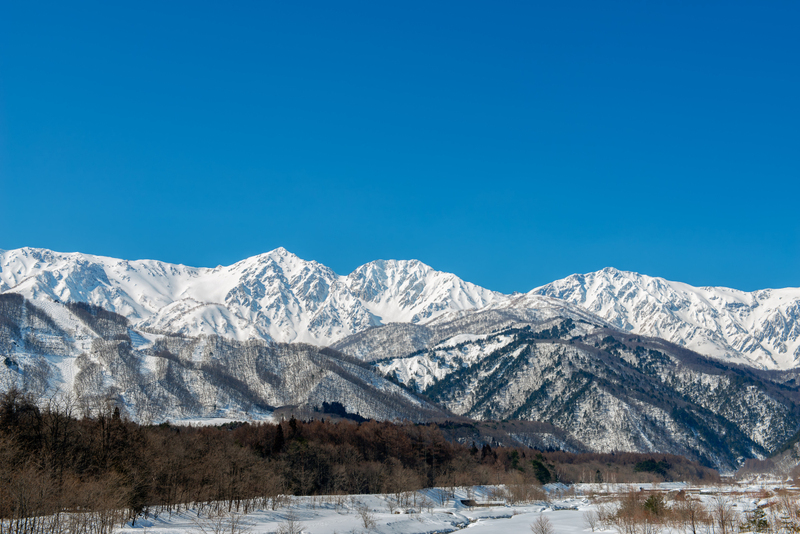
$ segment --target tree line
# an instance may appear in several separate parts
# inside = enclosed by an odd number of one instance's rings
[[[0,519],[31,522],[76,511],[99,514],[103,521],[133,520],[141,514],[179,511],[182,506],[203,504],[247,512],[250,507],[279,507],[283,495],[319,495],[409,492],[430,486],[451,487],[491,484],[531,487],[550,481],[575,482],[609,477],[612,471],[615,482],[658,479],[674,476],[713,479],[717,473],[679,457],[632,454],[583,455],[451,442],[440,426],[406,423],[317,420],[301,421],[293,417],[276,423],[234,423],[213,427],[189,427],[166,424],[143,426],[127,420],[111,404],[96,417],[74,417],[71,403],[54,399],[43,405],[15,389],[0,394]],[[636,466],[649,459],[663,469],[663,473],[636,471]],[[56,531],[50,526],[40,531]],[[38,532],[35,528],[18,531]]]

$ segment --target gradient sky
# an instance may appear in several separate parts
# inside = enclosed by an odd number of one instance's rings
[[[197,266],[225,265],[280,246],[346,274],[359,265],[378,258],[417,259],[491,289],[520,292],[568,275],[611,266],[698,285],[722,285],[746,290],[800,285],[800,2],[626,2],[52,2],[3,2],[0,8],[0,249],[31,246],[135,259],[149,258]]]

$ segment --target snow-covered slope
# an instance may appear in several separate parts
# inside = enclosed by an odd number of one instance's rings
[[[426,322],[448,311],[479,309],[494,301],[501,300],[502,295],[463,281],[453,274],[436,271],[430,267],[418,261],[377,260],[361,266],[347,277],[346,282],[351,291],[358,297],[373,314],[381,318],[382,323],[396,322],[417,323]]]
[[[447,311],[481,307],[503,296],[458,279],[455,275],[438,272],[417,261],[378,261],[362,266],[348,276],[341,276],[317,262],[303,260],[282,248],[249,258],[227,267],[196,268],[148,260],[130,261],[78,253],[59,253],[43,249],[23,248],[0,252],[0,292],[19,293],[36,303],[59,301],[76,301],[94,304],[127,317],[137,329],[164,331],[190,335],[215,334],[239,340],[256,339],[324,345],[370,327],[394,321],[419,322],[430,320]]]
[[[313,409],[337,401],[350,413],[377,419],[403,419],[426,421],[447,416],[442,410],[418,398],[373,372],[367,365],[330,350],[301,343],[285,344],[256,340],[238,341],[218,336],[183,336],[143,333],[131,330],[127,318],[90,305],[51,303],[48,309],[38,307],[18,294],[0,294],[0,392],[16,388],[31,394],[35,399],[70,397],[82,413],[96,414],[113,405],[123,410],[134,419],[145,423],[179,419],[201,420],[267,418],[275,407],[292,406]]]
[[[748,293],[727,288],[699,287],[610,268],[584,275],[574,275],[532,290],[528,294],[503,295],[466,282],[452,274],[440,272],[418,261],[377,260],[360,267],[345,277],[314,261],[305,261],[281,248],[224,267],[196,268],[150,260],[130,261],[78,253],[59,253],[43,249],[24,248],[0,252],[0,293],[19,293],[44,308],[55,302],[77,301],[94,304],[127,317],[136,330],[202,335],[218,335],[242,341],[250,339],[330,345],[375,326],[397,323],[431,327],[455,320],[500,324],[511,321],[539,322],[562,316],[598,324],[601,319],[622,330],[649,336],[660,337],[715,358],[772,369],[786,369],[800,366],[800,288],[770,289]],[[425,329],[407,333],[420,341]]]
[[[579,306],[558,299],[536,295],[523,295],[499,299],[481,309],[447,312],[424,324],[395,323],[357,333],[337,341],[332,347],[361,360],[372,361],[401,357],[433,346],[454,336],[484,336],[502,329],[530,326],[540,327],[566,318],[591,328],[602,328],[612,326]]]
[[[448,314],[426,325],[393,323],[342,339],[342,349],[351,355],[302,343],[284,344],[257,340],[239,341],[215,335],[193,336],[134,331],[126,317],[84,303],[45,301],[40,308],[17,293],[0,294],[0,392],[16,387],[42,400],[70,397],[81,413],[98,413],[116,406],[138,421],[269,418],[274,406],[310,410],[336,401],[352,414],[379,419],[407,419],[420,422],[451,418],[452,412],[472,418],[541,421],[554,425],[561,438],[549,445],[601,451],[616,450],[680,453],[717,467],[734,468],[745,458],[764,457],[794,434],[800,424],[799,370],[768,371],[726,366],[663,340],[621,332],[570,303],[539,296],[526,300],[554,305],[538,314],[525,307]],[[416,396],[420,391],[441,406]],[[536,437],[525,434],[524,444]],[[374,359],[372,367],[362,360]]]
[[[711,357],[773,369],[786,369],[800,366],[800,288],[770,289],[748,292],[719,287],[694,287],[686,284],[614,269],[607,268],[597,272],[581,275],[576,274],[535,289],[530,294],[551,296],[577,304],[624,330],[643,335],[663,338]]]
[[[566,319],[538,325],[517,326],[478,335],[469,329],[401,357],[392,357],[372,363],[381,373],[462,416],[482,420],[524,420],[548,422],[568,432],[571,437],[594,451],[631,451],[679,454],[726,471],[738,467],[745,458],[767,456],[793,435],[800,423],[797,389],[789,376],[797,371],[767,371],[736,367],[729,367],[662,340]]]

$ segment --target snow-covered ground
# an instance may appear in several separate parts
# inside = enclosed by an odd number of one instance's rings
[[[566,486],[548,485],[549,500],[515,505],[505,504],[494,492],[496,487],[477,487],[456,489],[454,497],[447,489],[427,489],[402,497],[407,501],[398,506],[395,495],[378,495],[289,497],[274,510],[268,507],[241,514],[214,514],[207,508],[199,510],[190,507],[182,512],[138,519],[133,526],[129,523],[114,532],[119,534],[239,533],[263,534],[277,532],[316,534],[372,533],[377,534],[428,534],[464,531],[468,534],[494,533],[511,534],[530,534],[532,524],[543,516],[547,518],[554,534],[572,534],[596,532],[616,533],[616,528],[595,525],[593,532],[585,516],[598,508],[589,495],[620,495],[630,491],[655,491],[667,494],[683,490],[708,506],[720,494],[725,495],[740,518],[753,509],[766,506],[778,497],[765,498],[765,491],[797,492],[778,480],[738,484],[694,487],[684,483],[640,484],[580,484],[569,487],[567,492],[559,493]],[[679,530],[663,526],[661,534],[680,534]],[[465,506],[461,501],[470,499],[483,506]],[[236,528],[230,528],[231,517],[236,522]],[[291,521],[296,530],[286,530]]]
[[[557,533],[577,533],[585,531],[583,512],[592,508],[587,498],[579,497],[566,498],[547,503],[543,502],[516,506],[504,505],[492,497],[487,488],[473,488],[469,495],[465,489],[456,490],[455,500],[445,490],[435,489],[423,490],[410,499],[407,506],[399,507],[392,506],[394,495],[376,495],[309,497],[293,497],[290,502],[274,511],[270,509],[260,509],[237,517],[244,531],[254,534],[278,532],[281,527],[286,527],[293,518],[306,534],[384,533],[389,534],[427,534],[453,532],[465,529],[471,534],[498,532],[509,534],[530,532],[530,524],[543,514],[549,518]],[[139,518],[133,526],[129,524],[115,532],[130,534],[166,534],[214,532],[217,526],[230,520],[228,515],[219,520],[202,511],[199,516],[194,508],[179,514],[163,515],[157,517]],[[498,502],[498,505],[471,508],[462,504],[460,500],[471,498],[479,502]]]
[[[501,486],[481,486],[455,489],[433,488],[400,494],[291,497],[283,496],[274,500],[239,502],[240,509],[228,502],[204,503],[197,505],[182,505],[180,511],[149,513],[114,529],[114,534],[246,534],[338,534],[430,534],[463,531],[467,534],[493,533],[520,534],[532,532],[532,526],[543,518],[547,520],[547,528],[535,530],[535,534],[616,534],[627,528],[613,519],[617,507],[630,498],[630,492],[644,492],[640,497],[657,493],[663,496],[667,509],[695,501],[717,521],[722,505],[730,533],[743,534],[766,528],[754,528],[753,514],[760,509],[762,518],[777,527],[776,533],[796,533],[800,518],[797,512],[800,490],[779,480],[755,480],[710,486],[691,486],[685,483],[639,484],[581,484],[569,486],[550,484],[545,486],[546,500],[512,504],[501,496],[506,490]],[[661,520],[647,523],[651,534],[686,534],[692,530],[684,517],[686,508],[679,508],[678,515],[663,515]],[[0,524],[0,532],[12,532],[11,524]],[[69,516],[62,516],[59,523],[62,532]],[[604,513],[607,520],[601,520],[599,513]],[[712,533],[715,523],[707,525]]]

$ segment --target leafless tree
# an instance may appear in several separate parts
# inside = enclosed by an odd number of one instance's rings
[[[584,512],[583,516],[584,522],[591,530],[593,533],[600,523],[598,514],[596,511],[590,510],[591,511]]]
[[[554,534],[554,529],[549,519],[545,515],[540,515],[534,522],[530,524],[530,529],[533,534]]]
[[[356,508],[356,510],[361,520],[363,526],[366,530],[370,531],[376,528],[377,524],[374,513],[372,511],[367,505],[363,503],[359,503]]]
[[[738,515],[734,509],[733,504],[728,496],[724,495],[717,495],[712,498],[709,507],[709,511],[714,531],[715,534],[735,534],[738,523]]]
[[[686,534],[700,534],[704,525],[708,523],[708,515],[706,510],[700,501],[687,497],[686,499],[677,503],[674,509],[676,518],[677,527]]]
[[[245,522],[243,514],[232,512],[221,512],[214,513],[205,518],[198,517],[194,520],[197,534],[244,534],[250,531],[249,525]]]
[[[304,528],[303,524],[299,520],[297,514],[291,509],[287,514],[283,523],[280,524],[276,533],[277,534],[302,534]]]
[[[427,509],[428,513],[432,513],[434,503],[428,496],[422,495],[418,501],[420,508]]]

